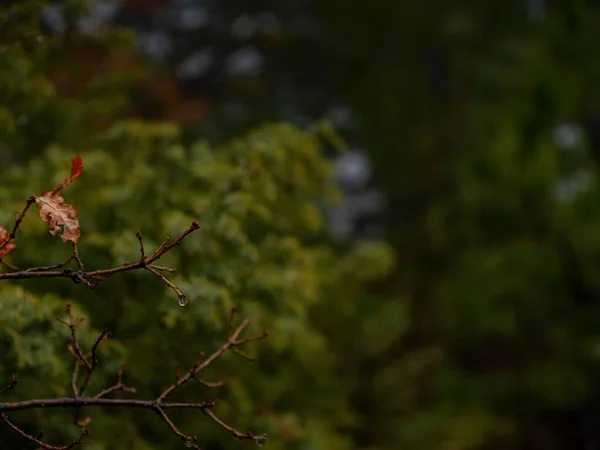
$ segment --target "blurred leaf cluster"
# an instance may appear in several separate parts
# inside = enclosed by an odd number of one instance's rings
[[[13,372],[24,383],[4,396],[10,400],[68,395],[71,359],[67,351],[68,333],[54,318],[72,301],[77,315],[87,318],[81,340],[90,346],[100,329],[109,328],[115,336],[100,346],[100,367],[94,375],[91,391],[113,384],[120,362],[127,361],[126,384],[136,386],[139,398],[152,398],[173,381],[176,365],[191,366],[201,352],[214,350],[226,336],[229,310],[236,305],[252,319],[255,329],[269,329],[272,338],[250,349],[261,357],[252,366],[230,354],[206,374],[206,379],[225,379],[227,386],[213,392],[191,384],[181,395],[182,400],[218,399],[218,415],[238,429],[269,433],[269,448],[344,449],[353,446],[343,430],[354,421],[346,406],[345,390],[331,375],[335,358],[324,335],[311,320],[319,304],[335,315],[335,307],[328,307],[330,289],[349,278],[358,290],[372,278],[384,275],[391,263],[390,251],[373,244],[345,249],[331,247],[324,236],[321,206],[337,198],[324,150],[339,143],[328,125],[318,124],[304,131],[291,125],[267,125],[218,147],[200,140],[184,146],[178,124],[126,118],[131,83],[144,74],[140,67],[110,68],[111,54],[128,52],[123,40],[128,34],[113,26],[93,36],[82,36],[67,17],[64,34],[47,36],[38,25],[43,3],[21,2],[3,10],[0,108],[6,118],[0,145],[0,222],[8,229],[27,197],[63,181],[73,155],[82,154],[85,172],[63,195],[76,207],[81,229],[80,254],[88,269],[110,267],[140,258],[135,231],[141,230],[147,249],[158,245],[165,235],[176,236],[196,219],[202,225],[194,237],[164,259],[164,264],[179,269],[173,279],[191,301],[181,308],[172,292],[157,280],[136,272],[113,277],[94,291],[62,280],[0,283],[0,379],[8,380]],[[90,410],[92,434],[84,445],[91,449],[167,449],[183,444],[149,412],[114,410]],[[30,213],[20,227],[11,263],[23,268],[58,262],[70,253],[68,246],[48,234],[46,224]],[[33,436],[43,429],[48,442],[68,441],[78,435],[70,411],[37,411],[14,414],[11,419]],[[249,443],[236,441],[200,414],[173,414],[173,420],[183,429],[198,436],[203,448],[241,448]],[[107,69],[87,78],[85,64],[72,56],[73,46],[90,53],[84,59],[106,52]],[[23,448],[22,438],[5,426],[0,426],[1,448]]]
[[[233,3],[192,1],[161,1],[155,10],[170,11],[185,4],[186,11],[202,10],[211,18],[210,25],[184,28],[176,22],[154,26],[146,19],[157,14],[128,1],[118,19],[134,26],[143,38],[149,30],[164,32],[178,42],[164,64],[179,76],[179,89],[211,104],[213,109],[201,124],[219,140],[233,127],[250,127],[266,119],[290,119],[300,124],[325,115],[372,161],[372,184],[384,194],[387,208],[380,219],[384,236],[396,250],[397,262],[390,276],[356,295],[355,274],[342,284],[330,284],[332,302],[318,306],[313,320],[326,335],[336,358],[335,373],[347,388],[348,406],[356,421],[348,429],[356,449],[497,449],[516,448],[575,449],[598,446],[600,417],[598,339],[600,293],[598,283],[598,163],[600,152],[600,92],[597,85],[600,63],[595,47],[600,37],[600,9],[597,1],[418,2],[381,0],[368,3],[347,0]],[[183,78],[178,68],[207,47],[215,56],[209,69]],[[227,63],[252,53],[257,70],[231,74]],[[338,271],[352,270],[341,258]]]

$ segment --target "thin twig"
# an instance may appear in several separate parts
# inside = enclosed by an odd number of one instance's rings
[[[185,441],[187,446],[198,449],[200,448],[196,443],[196,436],[190,436],[186,435],[179,430],[177,426],[173,423],[164,411],[160,406],[155,406],[154,410],[159,416],[164,423],[171,429],[173,433]]]
[[[213,421],[226,430],[238,439],[243,440],[249,440],[262,441],[266,440],[267,435],[263,434],[256,437],[252,432],[242,433],[232,427],[228,425],[216,416],[212,410],[208,408],[203,408],[202,412],[212,419]]]
[[[32,268],[25,269],[24,272],[35,272],[53,270],[61,268],[69,264],[74,258],[73,254],[71,254],[68,259],[60,263],[48,266],[40,266]]]
[[[158,271],[154,269],[150,266],[146,266],[146,270],[147,270],[155,275],[160,279],[162,280],[164,284],[165,284],[173,290],[180,299],[185,296],[174,283],[171,282]]]
[[[193,379],[207,388],[214,388],[222,386],[226,385],[224,381],[211,382],[208,382],[204,380],[199,378],[195,375],[193,375]]]
[[[7,387],[0,389],[0,394],[1,394],[9,390],[13,389],[21,383],[21,380],[17,380],[16,381],[15,376],[14,373],[11,377],[11,379],[10,383]]]
[[[97,347],[100,341],[107,339],[111,333],[106,328],[98,338],[94,344],[91,351],[91,361],[89,362],[90,366],[86,366],[88,369],[84,380],[79,390],[79,395],[82,395],[84,391],[88,384],[92,374],[97,365],[98,361],[96,354]],[[86,361],[88,360],[86,357]]]
[[[14,271],[18,271],[19,270],[18,267],[11,264],[4,260],[5,259],[0,258],[0,263],[5,266],[9,269]]]
[[[0,243],[0,251],[9,244],[9,243],[15,239],[16,233],[24,218],[28,210],[33,203],[35,203],[35,196],[31,196],[31,197],[27,199],[26,204],[23,210],[17,215],[14,226],[10,233],[8,237],[4,242]]]
[[[136,387],[129,387],[124,384],[123,379],[124,372],[125,366],[124,362],[120,367],[118,373],[118,379],[116,384],[110,387],[103,390],[93,398],[101,398],[113,392],[120,390],[131,393],[136,393]]]
[[[77,267],[80,272],[84,270],[84,265],[79,255],[78,251],[78,247],[76,242],[73,242],[72,249],[72,259],[76,261]]]
[[[140,246],[140,251],[141,257],[140,261],[142,261],[142,262],[146,260],[145,250],[144,246],[141,232],[139,230],[136,232],[136,236],[139,242]]]
[[[14,430],[27,440],[34,443],[40,447],[45,450],[67,450],[71,449],[77,445],[80,445],[85,437],[90,434],[90,430],[88,429],[83,430],[80,436],[75,440],[69,444],[64,446],[55,446],[44,443],[38,439],[33,437],[34,436],[29,435],[12,423],[4,413],[0,412],[0,418],[6,423]]]

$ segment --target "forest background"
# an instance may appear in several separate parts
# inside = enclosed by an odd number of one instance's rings
[[[214,412],[238,430],[268,433],[267,448],[307,450],[388,450],[600,449],[600,178],[600,2],[591,0],[452,1],[356,0],[125,0],[3,1],[0,20],[0,224],[9,230],[28,197],[63,181],[73,156],[82,155],[85,173],[66,191],[81,223],[80,253],[88,269],[109,267],[139,258],[138,229],[150,247],[200,221],[200,230],[164,260],[179,271],[171,277],[190,299],[184,308],[166,285],[141,270],[110,278],[94,291],[66,280],[0,281],[0,378],[8,385],[14,372],[23,384],[2,394],[2,401],[67,395],[72,361],[66,349],[70,333],[55,320],[68,300],[87,319],[80,338],[90,344],[106,326],[115,334],[102,345],[93,388],[111,385],[121,362],[127,361],[125,379],[140,398],[151,398],[172,382],[177,364],[192,366],[200,351],[214,351],[226,336],[229,310],[235,305],[252,320],[253,331],[270,330],[269,339],[249,345],[255,364],[227,354],[206,373],[207,380],[226,380],[226,387],[187,386],[181,399],[219,399]],[[84,440],[83,449],[149,450],[183,448],[183,443],[149,411],[88,408],[92,433]],[[47,225],[31,214],[23,222],[8,262],[22,268],[55,263],[69,256],[71,247],[48,234]],[[49,442],[69,442],[81,433],[72,423],[72,410],[40,410],[11,413],[11,420],[32,435],[43,429]],[[204,449],[246,448],[253,443],[236,440],[197,411],[172,416]],[[23,438],[0,421],[0,449],[29,448]]]

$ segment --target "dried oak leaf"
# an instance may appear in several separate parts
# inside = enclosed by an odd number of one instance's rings
[[[49,223],[50,229],[50,233],[53,235],[60,233],[63,242],[70,241],[76,243],[80,235],[79,224],[74,207],[64,203],[64,199],[59,195],[60,191],[71,184],[75,178],[79,176],[83,170],[83,164],[81,156],[77,156],[71,160],[71,170],[70,177],[65,180],[51,191],[43,191],[40,196],[35,196],[35,200],[39,210],[41,219]]]
[[[0,258],[5,256],[14,250],[16,246],[14,240],[10,239],[10,236],[7,230],[1,226],[0,227]]]

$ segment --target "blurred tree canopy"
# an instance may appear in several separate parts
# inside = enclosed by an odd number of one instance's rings
[[[231,124],[243,128],[270,118],[305,123],[326,115],[353,145],[367,152],[373,168],[372,182],[385,195],[384,235],[397,251],[398,263],[386,282],[376,284],[351,304],[340,305],[339,321],[318,317],[339,358],[338,372],[351,384],[350,406],[359,419],[351,431],[356,448],[460,449],[527,448],[599,448],[598,363],[597,163],[600,146],[598,72],[600,65],[595,47],[600,29],[600,9],[597,1],[419,2],[378,0],[367,4],[358,1],[224,2],[192,0],[154,2],[152,8],[131,0],[116,14],[116,20],[136,28],[142,46],[159,66],[172,72],[179,90],[206,104],[201,129],[217,140],[226,137]]]
[[[141,274],[116,279],[80,300],[74,286],[40,283],[1,287],[13,302],[59,308],[66,297],[76,299],[95,327],[114,326],[118,337],[105,361],[131,360],[130,378],[144,392],[153,392],[171,376],[163,361],[193,359],[197,348],[182,343],[216,344],[228,306],[238,303],[277,335],[256,348],[262,359],[251,369],[234,360],[222,370],[236,375],[220,406],[232,423],[276,436],[265,445],[284,448],[440,449],[600,449],[599,349],[599,195],[597,159],[600,152],[599,70],[600,9],[597,0],[504,2],[310,1],[127,0],[118,5],[105,1],[92,2],[91,19],[74,25],[83,8],[75,1],[44,10],[41,34],[33,1],[3,17],[0,105],[2,222],[7,225],[25,197],[46,187],[48,174],[59,174],[75,151],[85,156],[86,174],[70,194],[77,197],[89,264],[105,265],[135,257],[135,228],[158,241],[164,233],[176,233],[197,215],[207,223],[200,240],[181,249],[181,282],[195,297],[184,311]],[[321,130],[269,125],[233,143],[230,139],[269,121],[289,121],[304,128],[319,118],[327,116],[348,141],[368,154],[373,170],[370,184],[384,193],[386,208],[379,220],[397,260],[385,246],[346,240],[332,244],[320,227],[321,217],[314,201],[328,197],[330,179],[322,153],[331,154]],[[32,306],[2,336],[31,336],[29,359],[18,363],[40,380],[34,389],[65,389],[59,338],[47,340],[52,315]],[[120,436],[111,435],[114,417],[96,411],[93,443],[101,448],[156,448],[165,435],[146,417],[118,416]],[[32,221],[13,262],[24,266],[58,258],[64,249]],[[30,426],[66,433],[68,419],[53,412]],[[201,424],[208,448],[237,446],[218,430]],[[16,362],[2,360],[0,367],[6,380]],[[2,444],[15,437],[0,427]],[[194,418],[184,418],[185,426],[199,426]],[[261,177],[241,171],[251,166]]]
[[[202,223],[197,235],[164,262],[179,269],[174,281],[188,295],[189,305],[180,308],[171,291],[159,282],[137,273],[114,277],[94,291],[59,279],[0,283],[0,378],[8,383],[13,372],[24,382],[17,388],[2,395],[7,401],[68,395],[71,360],[67,350],[68,332],[54,318],[69,300],[87,320],[82,340],[89,345],[106,326],[115,334],[100,350],[100,364],[92,390],[113,384],[120,362],[127,361],[126,384],[136,386],[139,398],[152,398],[173,381],[175,364],[192,365],[201,351],[210,352],[220,345],[227,330],[228,311],[236,304],[253,320],[254,327],[269,330],[272,338],[250,349],[261,358],[252,365],[228,355],[206,374],[207,378],[224,379],[228,385],[217,392],[188,388],[180,399],[188,401],[218,398],[218,415],[238,429],[269,434],[269,448],[352,449],[351,437],[342,431],[356,419],[347,406],[347,388],[331,376],[337,357],[311,317],[318,312],[336,316],[336,302],[329,303],[337,285],[354,286],[349,302],[368,281],[383,276],[394,262],[390,250],[378,244],[357,243],[337,248],[327,243],[320,206],[336,198],[329,162],[322,155],[341,144],[326,124],[300,129],[290,125],[266,125],[217,147],[199,139],[183,146],[177,123],[132,120],[134,85],[147,76],[131,45],[132,33],[115,26],[90,35],[82,34],[75,21],[85,10],[85,4],[70,1],[63,4],[64,31],[48,35],[38,20],[47,3],[19,2],[3,8],[0,29],[0,98],[1,132],[0,222],[8,229],[28,196],[60,183],[75,153],[83,156],[85,172],[68,190],[69,202],[76,207],[81,228],[80,253],[87,268],[109,267],[137,259],[140,251],[134,231],[141,230],[148,248],[158,245],[164,235],[177,236],[195,219]],[[166,449],[183,444],[149,412],[90,409],[92,434],[83,445],[90,449]],[[20,227],[10,262],[22,268],[58,262],[70,253],[69,247],[47,233],[47,224],[30,214]],[[72,424],[72,411],[37,410],[16,413],[10,418],[33,436],[43,429],[47,442],[69,442],[80,433]],[[173,420],[190,434],[197,434],[201,448],[242,448],[249,443],[236,441],[199,414],[173,414]],[[27,443],[4,423],[0,428],[1,448],[24,448]]]

